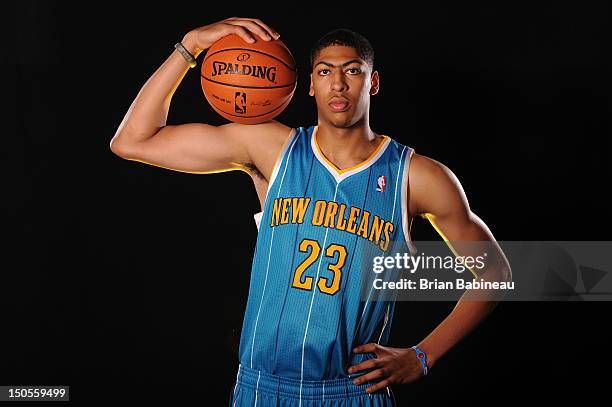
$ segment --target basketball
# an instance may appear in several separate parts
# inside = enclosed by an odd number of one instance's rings
[[[201,85],[206,99],[216,112],[230,121],[245,124],[257,124],[271,120],[282,112],[292,99],[297,84],[297,73],[295,61],[291,53],[281,40],[266,41],[254,34],[255,43],[248,43],[239,36],[233,34],[221,38],[208,49],[201,66]]]

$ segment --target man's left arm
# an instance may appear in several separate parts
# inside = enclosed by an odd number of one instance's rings
[[[409,207],[411,212],[428,220],[457,256],[482,256],[482,250],[488,250],[486,267],[479,271],[469,270],[477,277],[486,281],[511,281],[510,267],[506,258],[486,224],[471,210],[464,191],[459,181],[452,171],[442,164],[424,156],[413,154],[409,175]],[[467,289],[451,313],[424,339],[416,345],[427,354],[427,365],[430,370],[439,359],[477,326],[497,306],[499,293]],[[378,357],[363,362],[348,369],[350,373],[369,368],[378,368],[356,379],[357,385],[373,379],[384,379],[368,388],[368,392],[376,391],[389,385],[407,383],[415,380],[424,373],[413,349],[391,348],[371,343],[355,347],[354,352],[373,352]],[[481,299],[475,302],[472,298]]]
[[[470,270],[479,280],[504,282],[511,280],[511,268],[505,256],[488,227],[470,208],[467,198],[460,182],[450,169],[437,161],[421,156],[414,160],[415,174],[412,189],[416,213],[428,220],[455,254],[462,257],[469,256],[474,258],[487,252],[486,267],[478,271]],[[424,339],[418,345],[427,355],[429,368],[433,366],[442,356],[470,332],[495,308],[499,301],[499,292],[482,290],[466,290],[451,313]],[[472,300],[477,297],[480,301]]]

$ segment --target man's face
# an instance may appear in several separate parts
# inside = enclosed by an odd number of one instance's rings
[[[363,118],[369,111],[370,96],[378,92],[379,83],[378,72],[372,72],[368,64],[358,56],[357,50],[352,47],[332,45],[322,49],[315,60],[311,80],[309,95],[315,97],[319,116],[319,120],[325,121],[336,127],[350,127]]]

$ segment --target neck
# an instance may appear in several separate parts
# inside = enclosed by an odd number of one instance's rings
[[[319,121],[316,137],[317,142],[321,151],[337,168],[342,169],[348,168],[358,164],[369,158],[383,140],[383,136],[378,135],[370,129],[369,124],[365,121],[360,122],[349,128],[341,128],[335,127],[327,123]]]

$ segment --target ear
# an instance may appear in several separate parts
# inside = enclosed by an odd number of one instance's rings
[[[378,72],[375,70],[372,74],[371,79],[371,84],[370,95],[372,96],[377,94],[379,90],[380,85],[380,81]]]
[[[314,96],[314,90],[312,78],[312,72],[310,75],[310,83],[309,96]]]

